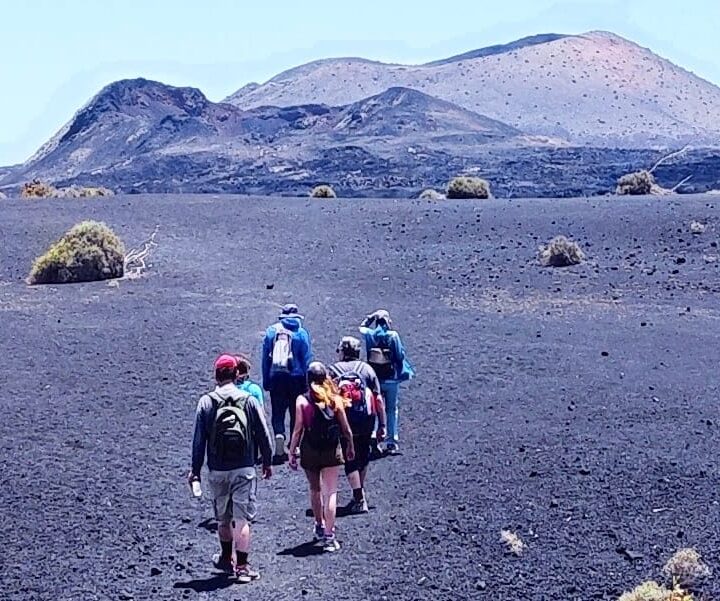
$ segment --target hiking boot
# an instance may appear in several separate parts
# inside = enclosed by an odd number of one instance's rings
[[[244,565],[239,565],[235,567],[235,573],[238,583],[246,584],[259,579],[260,575],[258,571],[252,569],[248,563]]]
[[[325,538],[324,525],[322,524],[315,523],[313,533],[313,542],[319,542]]]
[[[332,553],[340,550],[340,545],[334,535],[330,535],[324,537],[323,544],[323,552],[327,552]]]
[[[370,459],[374,460],[379,459],[383,457],[383,453],[378,444],[376,439],[373,439],[371,444],[370,455]]]
[[[218,570],[224,573],[229,574],[233,574],[234,566],[231,558],[224,558],[220,553],[216,553],[218,554],[213,555],[212,562],[214,567]]]
[[[358,501],[354,499],[349,502],[345,507],[346,511],[350,514],[355,515],[360,514],[364,514],[369,512],[369,510],[366,498],[361,499],[363,500]]]

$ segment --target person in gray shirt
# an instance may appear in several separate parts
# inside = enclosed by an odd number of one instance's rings
[[[259,573],[251,568],[248,559],[250,540],[250,523],[256,516],[257,475],[255,466],[259,451],[262,458],[262,472],[264,480],[271,477],[272,439],[263,411],[255,397],[237,388],[238,364],[233,355],[221,355],[215,362],[216,389],[202,396],[197,404],[192,450],[192,468],[188,477],[190,483],[200,479],[202,467],[207,454],[208,477],[207,481],[217,521],[221,552],[213,557],[213,566],[221,571],[235,574],[239,582],[246,583],[259,578]],[[235,555],[233,558],[233,542],[235,547]]]
[[[368,513],[368,507],[365,491],[367,472],[373,446],[382,441],[385,435],[386,421],[386,411],[381,389],[381,385],[375,372],[371,366],[360,359],[362,345],[360,340],[350,335],[342,338],[337,347],[339,361],[329,367],[329,373],[338,386],[348,405],[346,413],[353,435],[354,459],[345,461],[345,470],[348,482],[353,492],[353,498],[345,508],[350,514]],[[373,435],[376,419],[378,423],[375,441]]]

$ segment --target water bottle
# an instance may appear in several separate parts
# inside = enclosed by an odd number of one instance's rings
[[[195,498],[197,498],[201,497],[202,493],[202,491],[199,479],[194,479],[191,484],[192,493]]]

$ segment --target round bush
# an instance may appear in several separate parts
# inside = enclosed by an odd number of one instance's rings
[[[26,182],[21,189],[21,196],[24,198],[48,198],[57,196],[58,190],[53,186],[34,178],[31,182]]]
[[[86,221],[76,225],[51,246],[45,254],[35,260],[29,276],[29,283],[34,284],[55,284],[101,280],[122,277],[124,270],[125,249],[121,241],[105,224],[92,221]]]
[[[542,265],[556,267],[565,267],[581,263],[585,259],[584,254],[577,243],[568,239],[564,236],[558,236],[551,240],[540,252],[540,261]]]
[[[459,176],[452,179],[447,186],[447,198],[452,199],[487,199],[491,196],[489,183],[485,180],[477,177],[463,176]]]
[[[419,194],[419,199],[428,200],[444,200],[445,196],[439,192],[433,189],[426,189]]]
[[[336,198],[337,196],[334,190],[331,186],[327,185],[318,185],[311,191],[310,196],[314,198]]]
[[[646,170],[636,172],[627,174],[622,176],[618,181],[616,192],[619,195],[647,195],[651,193],[655,184],[654,176]]]

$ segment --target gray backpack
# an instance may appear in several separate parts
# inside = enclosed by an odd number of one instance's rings
[[[279,322],[275,327],[275,335],[271,352],[271,374],[284,373],[290,373],[292,369],[293,354],[292,353],[292,332],[284,327]]]

